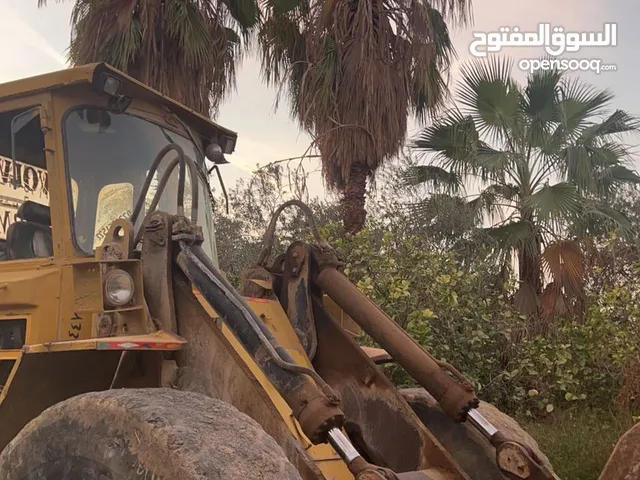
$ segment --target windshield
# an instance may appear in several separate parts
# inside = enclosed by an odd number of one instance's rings
[[[204,168],[203,159],[194,144],[186,137],[160,125],[130,114],[118,114],[99,109],[78,108],[69,112],[64,123],[68,171],[72,182],[78,185],[77,200],[73,206],[73,229],[76,243],[84,252],[91,254],[101,245],[112,221],[118,218],[129,218],[155,157],[167,144],[175,142],[183,148],[184,152]],[[217,263],[210,201],[204,179],[200,177],[198,223],[202,228],[204,236],[203,249]],[[173,214],[177,213],[178,167],[175,168],[158,204],[157,209]],[[176,155],[175,151],[171,151],[162,159],[146,198],[145,207],[139,217],[136,227],[138,229],[154,196],[157,184]],[[191,203],[189,175],[187,173],[184,204],[186,217],[190,217]]]

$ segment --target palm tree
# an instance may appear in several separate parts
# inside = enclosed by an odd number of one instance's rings
[[[259,8],[256,0],[145,0],[76,0],[71,16],[72,30],[69,58],[74,65],[104,61],[150,86],[206,116],[215,115],[222,99],[235,84],[235,66],[243,52],[243,40],[259,20]],[[45,6],[48,0],[38,0],[38,6]]]
[[[582,281],[583,265],[578,240],[603,225],[625,231],[631,226],[624,215],[610,207],[609,200],[619,186],[640,183],[640,176],[628,166],[631,154],[620,138],[621,134],[637,132],[639,125],[636,119],[622,110],[609,110],[613,94],[595,88],[557,71],[541,71],[529,76],[525,86],[521,88],[512,78],[510,60],[494,59],[486,62],[474,61],[462,66],[458,106],[450,109],[432,125],[423,130],[412,146],[415,152],[429,154],[426,164],[410,168],[406,174],[407,184],[427,184],[439,192],[460,193],[468,183],[479,187],[479,193],[467,196],[468,206],[482,219],[494,222],[486,231],[506,254],[517,252],[520,287],[514,300],[523,313],[536,313],[541,305],[544,310],[562,311],[569,297],[579,289]],[[544,272],[553,281],[544,289]],[[416,215],[424,208],[417,204]]]
[[[343,223],[349,233],[355,233],[363,227],[366,218],[365,199],[367,181],[385,161],[397,154],[405,142],[408,115],[413,112],[421,121],[441,105],[444,96],[446,84],[443,72],[449,65],[454,53],[445,18],[465,22],[468,18],[469,0],[437,0],[431,1],[397,0],[268,0],[265,5],[259,40],[262,47],[262,69],[267,82],[285,88],[291,105],[291,114],[312,136],[321,154],[324,177],[329,188],[342,192]]]

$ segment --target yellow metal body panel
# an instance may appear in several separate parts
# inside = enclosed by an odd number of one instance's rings
[[[176,114],[190,126],[200,140],[226,136],[236,139],[237,135],[127,76],[103,64],[96,64],[61,71],[0,85],[0,113],[38,107],[44,141],[53,244],[53,257],[34,260],[13,260],[0,262],[0,321],[22,320],[26,322],[25,345],[21,350],[0,350],[0,360],[15,362],[0,396],[0,451],[26,422],[54,403],[83,392],[109,388],[124,350],[178,350],[186,343],[181,337],[165,332],[146,331],[141,335],[95,338],[97,318],[103,308],[99,261],[77,250],[72,232],[71,189],[66,170],[63,118],[70,109],[82,105],[106,107],[109,99],[93,90],[92,83],[97,72],[107,72],[123,81],[122,92],[133,99],[127,112],[184,133],[183,127],[167,121],[168,114]],[[353,476],[335,450],[329,444],[313,445],[303,433],[289,406],[226,325],[218,320],[222,332],[266,392],[291,434],[309,454],[327,480],[352,480]],[[279,302],[248,298],[250,304],[298,364],[313,368]],[[203,307],[217,320],[217,315],[198,294]]]
[[[26,319],[26,343],[39,343],[56,339],[57,329],[58,303],[61,287],[60,268],[48,259],[41,259],[16,262],[0,262],[0,320],[17,319]]]
[[[178,111],[197,126],[201,134],[216,134],[221,131],[230,136],[236,137],[237,133],[213,122],[209,119],[129,76],[103,63],[96,63],[67,69],[0,84],[0,100],[4,101],[19,97],[54,91],[67,87],[80,84],[90,84],[93,80],[95,73],[104,71],[125,81],[125,92],[135,98],[144,98]]]
[[[198,291],[193,291],[203,307],[216,322],[220,329],[260,383],[277,409],[292,434],[300,443],[314,460],[324,476],[328,480],[353,480],[353,476],[344,462],[329,444],[313,445],[304,434],[291,409],[266,376],[229,329]],[[298,364],[313,368],[285,312],[277,301],[252,298],[246,298],[247,302],[257,315],[261,316],[278,341],[288,352]]]

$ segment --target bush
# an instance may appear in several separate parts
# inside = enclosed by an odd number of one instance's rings
[[[445,360],[463,372],[475,386],[481,397],[509,414],[546,415],[558,407],[564,408],[578,404],[592,407],[609,408],[618,398],[623,387],[625,369],[638,355],[638,328],[640,313],[636,293],[625,287],[589,297],[587,321],[581,323],[557,319],[555,329],[550,336],[529,338],[525,333],[526,321],[512,306],[511,297],[515,285],[506,282],[491,255],[477,255],[473,262],[463,261],[455,254],[441,252],[427,240],[374,224],[355,237],[344,237],[337,226],[325,227],[324,232],[346,261],[345,273],[374,301],[415,339],[437,358]],[[398,366],[386,366],[388,375],[399,386],[415,386],[413,380]],[[363,342],[371,344],[371,340],[363,336]]]
[[[339,223],[339,206],[334,202],[310,201],[324,235],[345,260],[347,276],[415,339],[437,358],[445,360],[464,373],[476,387],[480,397],[509,414],[546,415],[552,411],[576,406],[608,409],[616,403],[637,413],[640,408],[640,360],[638,352],[640,315],[640,284],[629,274],[635,267],[635,279],[640,275],[636,250],[620,246],[618,240],[601,241],[587,263],[587,318],[581,322],[557,319],[548,336],[531,338],[525,320],[513,307],[512,298],[517,286],[508,280],[511,276],[482,241],[471,235],[460,237],[456,222],[459,216],[454,205],[428,225],[417,226],[398,202],[393,191],[372,200],[367,228],[355,236],[345,235]],[[291,188],[280,170],[275,167],[257,173],[247,185],[241,184],[229,192],[233,215],[218,214],[216,227],[221,266],[236,285],[240,272],[255,261],[262,246],[262,235],[275,208],[303,188]],[[275,241],[275,251],[282,252],[293,239],[305,240],[305,223],[298,211],[290,210],[281,218]],[[386,372],[398,386],[414,386],[412,379],[398,366],[387,366]],[[438,236],[439,230],[452,233]],[[362,341],[371,344],[371,340],[363,336]]]

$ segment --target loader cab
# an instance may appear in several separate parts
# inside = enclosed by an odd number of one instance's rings
[[[3,372],[3,362],[14,362],[23,346],[55,341],[81,340],[107,335],[145,334],[153,329],[145,305],[141,268],[135,248],[114,262],[106,262],[101,253],[113,222],[129,222],[136,203],[143,201],[141,211],[130,233],[135,234],[141,229],[161,180],[167,171],[167,180],[155,208],[174,215],[178,213],[179,168],[170,168],[176,152],[169,151],[162,158],[154,174],[150,174],[155,159],[168,144],[176,144],[197,166],[198,199],[197,222],[202,229],[204,251],[217,264],[212,205],[207,172],[235,149],[236,134],[216,124],[105,64],[78,67],[0,85],[0,286],[0,386],[8,380]],[[104,290],[106,279],[112,270],[123,271],[132,284],[131,291],[137,292],[121,305],[110,304]],[[188,172],[185,176],[184,216],[191,214],[192,180]],[[100,330],[106,317],[111,328]]]
[[[212,164],[234,150],[236,134],[214,124],[104,64],[98,64],[11,83],[0,99],[0,261],[53,257],[93,257],[102,244],[112,221],[130,217],[156,155],[168,144],[178,144],[199,167],[198,223],[204,232],[203,250],[216,262],[217,256],[207,173]],[[156,208],[175,215],[178,184],[178,169],[174,169]],[[168,153],[154,174],[135,228],[140,228],[161,179],[172,159]],[[191,191],[190,177],[186,175],[185,216],[190,215]],[[50,184],[50,167],[56,171],[56,183]],[[51,207],[50,189],[54,191],[53,200],[58,205]],[[14,93],[10,102],[7,93]]]
[[[203,248],[210,258],[217,260],[211,202],[207,174],[209,167],[204,151],[220,141],[219,136],[212,138],[202,135],[178,114],[145,99],[126,95],[117,90],[111,93],[95,92],[97,88],[108,89],[113,87],[97,87],[94,81],[92,93],[80,91],[60,100],[67,104],[60,119],[60,130],[62,134],[67,185],[67,199],[70,211],[70,233],[74,251],[82,255],[92,256],[102,244],[112,222],[118,219],[129,219],[140,196],[145,195],[143,207],[134,227],[137,232],[141,227],[162,179],[176,156],[175,152],[168,152],[161,161],[156,171],[151,174],[152,165],[158,154],[168,145],[177,144],[187,157],[194,160],[198,167],[198,225],[202,227],[204,236]],[[156,208],[171,214],[177,214],[179,168],[174,168],[163,190]],[[191,216],[192,192],[191,177],[187,174],[185,180],[185,216]],[[121,81],[111,74],[103,72],[98,78],[101,85],[110,80]],[[148,177],[152,181],[146,195],[143,191]],[[74,183],[79,187],[74,197],[71,187]],[[127,105],[114,106],[113,101],[121,101]],[[122,85],[116,89],[126,90]],[[87,101],[86,97],[94,97]]]

